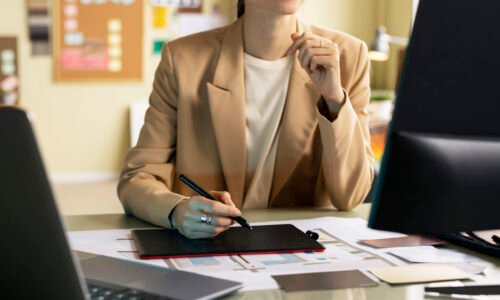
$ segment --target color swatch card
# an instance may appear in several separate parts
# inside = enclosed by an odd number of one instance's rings
[[[311,273],[287,275],[278,275],[272,276],[277,282],[281,288],[287,292],[322,290],[341,289],[363,287],[373,287],[378,286],[378,283],[373,280],[359,270],[350,270],[346,271],[327,272],[319,273]]]
[[[407,236],[403,237],[391,238],[384,239],[380,239],[360,240],[359,242],[366,245],[377,248],[405,247],[426,246],[436,245],[446,243],[442,240],[437,238],[432,237],[418,236]]]
[[[381,280],[391,284],[405,284],[454,280],[468,279],[471,275],[453,266],[444,264],[411,264],[413,265],[396,266],[370,269],[369,271]]]
[[[476,262],[480,261],[477,257],[463,253],[459,251],[451,249],[441,249],[430,246],[423,246],[419,247],[409,247],[393,248],[388,252],[407,261],[415,263],[457,263]]]

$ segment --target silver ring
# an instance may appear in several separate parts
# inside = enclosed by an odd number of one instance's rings
[[[200,221],[202,223],[208,223],[208,218],[207,217],[209,216],[205,215],[203,216],[201,216]]]
[[[200,217],[200,222],[203,223],[210,225],[212,225],[213,217],[212,215],[205,215]]]

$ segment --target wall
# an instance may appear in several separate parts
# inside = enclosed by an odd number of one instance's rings
[[[146,55],[143,70],[144,78],[143,82],[103,84],[105,83],[81,84],[55,83],[52,79],[52,58],[47,56],[35,57],[31,56],[27,33],[27,23],[25,1],[0,0],[0,34],[14,34],[18,36],[18,44],[20,51],[20,73],[22,105],[33,113],[35,128],[48,170],[53,173],[78,173],[95,172],[104,173],[117,171],[128,143],[128,121],[127,110],[130,102],[148,96],[156,62],[151,55]],[[151,53],[148,42],[145,51]]]
[[[158,58],[151,55],[149,24],[145,26],[145,56],[142,82],[130,83],[104,83],[82,84],[54,83],[52,79],[52,57],[33,57],[30,53],[30,45],[28,40],[25,0],[0,0],[0,35],[18,35],[20,54],[20,72],[22,105],[35,115],[34,124],[48,170],[53,174],[73,174],[90,173],[113,174],[119,171],[123,157],[129,143],[128,107],[131,102],[148,97]],[[407,10],[406,3],[410,0],[307,0],[301,14],[307,22],[352,33],[368,42],[372,39],[377,24],[386,23],[391,33],[395,34],[409,32],[398,24],[405,23],[405,14],[401,14],[401,10]],[[234,0],[205,0],[204,10],[209,11],[212,4],[218,1],[221,5],[221,13],[233,15]],[[395,74],[387,71],[387,79],[377,81],[378,86],[390,86]],[[145,0],[146,23],[151,21],[150,11]],[[389,12],[381,21],[379,16],[385,9]]]
[[[309,23],[329,28],[334,28],[354,35],[364,40],[369,43],[374,34],[374,29],[377,23],[376,16],[376,5],[378,0],[306,0],[301,13],[302,18]]]
[[[386,25],[387,31],[390,35],[405,37],[409,37],[411,29],[413,14],[413,0],[378,0],[378,24]],[[391,50],[389,60],[386,62],[373,62],[375,77],[373,87],[377,88],[394,89],[398,79],[398,56],[401,46],[391,45]]]

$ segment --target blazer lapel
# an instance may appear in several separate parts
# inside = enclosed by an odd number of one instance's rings
[[[212,83],[207,83],[208,99],[212,121],[226,185],[237,207],[241,207],[243,202],[246,167],[246,128],[244,63],[244,56],[242,25],[242,21],[238,20],[232,25],[228,27],[223,39],[219,58]]]
[[[274,200],[297,165],[310,139],[314,129],[317,125],[316,111],[317,103],[321,96],[319,91],[307,72],[303,69],[297,56],[296,57],[293,70],[290,78],[287,98],[280,128],[275,167],[271,191],[270,204]],[[299,22],[299,33],[304,32],[303,28],[307,30],[307,26]]]

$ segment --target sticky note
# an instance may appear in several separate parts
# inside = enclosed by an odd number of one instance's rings
[[[108,21],[108,31],[115,33],[118,33],[122,31],[122,24],[121,20],[117,19],[112,19]]]
[[[121,34],[111,34],[109,35],[108,36],[108,43],[110,46],[114,46],[121,45],[122,40],[121,38]]]
[[[11,75],[15,73],[16,69],[15,64],[13,62],[9,62],[7,63],[3,63],[1,69],[1,73],[4,75]]]
[[[78,21],[75,19],[66,19],[64,22],[64,27],[66,31],[74,31],[78,30]]]
[[[69,33],[66,33],[64,37],[64,41],[66,45],[74,46],[78,46],[83,44],[84,42],[84,37],[82,33],[80,32],[73,32]]]
[[[14,51],[9,49],[6,49],[1,52],[1,59],[3,63],[13,62],[15,59],[15,55]]]
[[[68,4],[64,6],[64,15],[67,17],[73,17],[77,16],[78,12],[78,7],[76,5],[72,4]]]
[[[112,58],[118,58],[122,56],[122,51],[121,47],[116,46],[108,48],[108,55]]]
[[[134,3],[136,1],[134,0],[122,0],[122,4],[126,5],[130,5]]]
[[[118,59],[113,59],[109,61],[109,66],[108,64],[109,71],[114,72],[118,72],[122,70],[122,61]]]
[[[168,42],[168,40],[160,39],[158,40],[154,40],[153,43],[153,54],[158,55],[156,54],[161,54],[161,52],[163,48],[164,44]]]
[[[161,6],[154,6],[153,9],[153,27],[157,29],[166,28],[167,26],[167,7]]]
[[[453,266],[445,264],[413,264],[409,265],[379,268],[369,269],[370,272],[380,279],[391,284],[401,284],[416,283],[440,281],[457,280],[470,278],[469,274]]]

